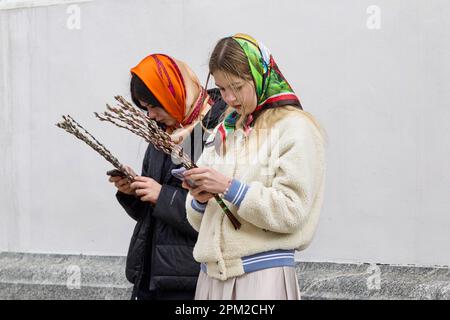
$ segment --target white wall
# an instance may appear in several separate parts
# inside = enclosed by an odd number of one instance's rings
[[[129,69],[149,53],[164,52],[186,61],[205,81],[209,54],[218,38],[238,32],[246,32],[263,41],[272,51],[281,69],[298,94],[304,107],[321,121],[329,135],[327,187],[325,201],[316,237],[310,248],[298,255],[300,260],[433,265],[448,265],[450,260],[450,199],[449,195],[450,159],[449,119],[450,66],[448,55],[450,48],[450,3],[445,0],[366,1],[362,0],[277,1],[145,0],[96,0],[80,4],[81,30],[69,30],[66,25],[69,16],[66,5],[0,11],[0,148],[0,250],[12,251],[125,255],[133,224],[115,200],[113,187],[108,184],[104,173],[110,166],[86,146],[54,126],[62,114],[69,113],[81,122],[123,161],[139,169],[146,145],[133,136],[96,120],[91,112],[104,110],[104,103],[112,101],[115,94],[128,95]],[[372,30],[367,27],[369,5],[377,5],[381,10],[381,30]]]

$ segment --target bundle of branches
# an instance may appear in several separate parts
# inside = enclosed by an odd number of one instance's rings
[[[143,138],[148,142],[154,145],[156,149],[172,156],[172,158],[178,161],[187,169],[198,168],[192,160],[183,150],[181,146],[173,142],[169,135],[159,127],[157,123],[121,96],[114,96],[118,103],[117,107],[112,107],[107,104],[107,110],[101,114],[95,113],[96,117],[103,121],[108,121],[121,128],[126,129]],[[232,223],[235,229],[239,229],[241,225],[240,223],[228,208],[219,195],[215,194],[214,197],[215,199]]]
[[[64,120],[56,124],[56,126],[75,136],[77,138],[84,142],[102,156],[109,162],[118,170],[124,174],[124,175],[130,182],[134,180],[134,178],[125,168],[119,161],[118,159],[111,154],[111,152],[83,127],[69,115],[66,116],[62,116],[63,119]]]

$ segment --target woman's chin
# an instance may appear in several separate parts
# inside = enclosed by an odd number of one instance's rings
[[[161,122],[157,122],[166,127],[175,127],[176,125],[176,123],[169,121],[159,121]]]

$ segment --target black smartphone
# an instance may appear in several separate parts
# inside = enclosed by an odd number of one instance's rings
[[[124,173],[121,171],[117,169],[112,169],[114,170],[110,170],[106,172],[106,174],[112,177],[121,177],[125,178],[126,177],[125,173]]]

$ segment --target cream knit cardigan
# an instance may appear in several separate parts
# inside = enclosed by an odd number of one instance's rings
[[[211,167],[227,176],[232,177],[250,186],[239,208],[225,200],[228,207],[243,225],[240,229],[236,230],[214,199],[209,200],[204,213],[199,212],[191,207],[192,197],[189,193],[186,202],[187,218],[193,228],[199,232],[198,239],[193,252],[195,260],[206,264],[208,276],[222,280],[242,275],[244,271],[241,258],[253,254],[279,249],[290,249],[303,250],[310,244],[316,228],[323,199],[325,171],[325,148],[323,139],[316,128],[306,116],[294,112],[275,123],[271,131],[260,131],[259,136],[266,136],[257,148],[256,131],[252,131],[246,139],[241,129],[227,136],[225,156],[219,156],[215,150],[213,140],[216,134],[212,134],[206,143],[204,151],[197,163],[199,167],[206,166]],[[248,139],[247,144],[242,140]]]

